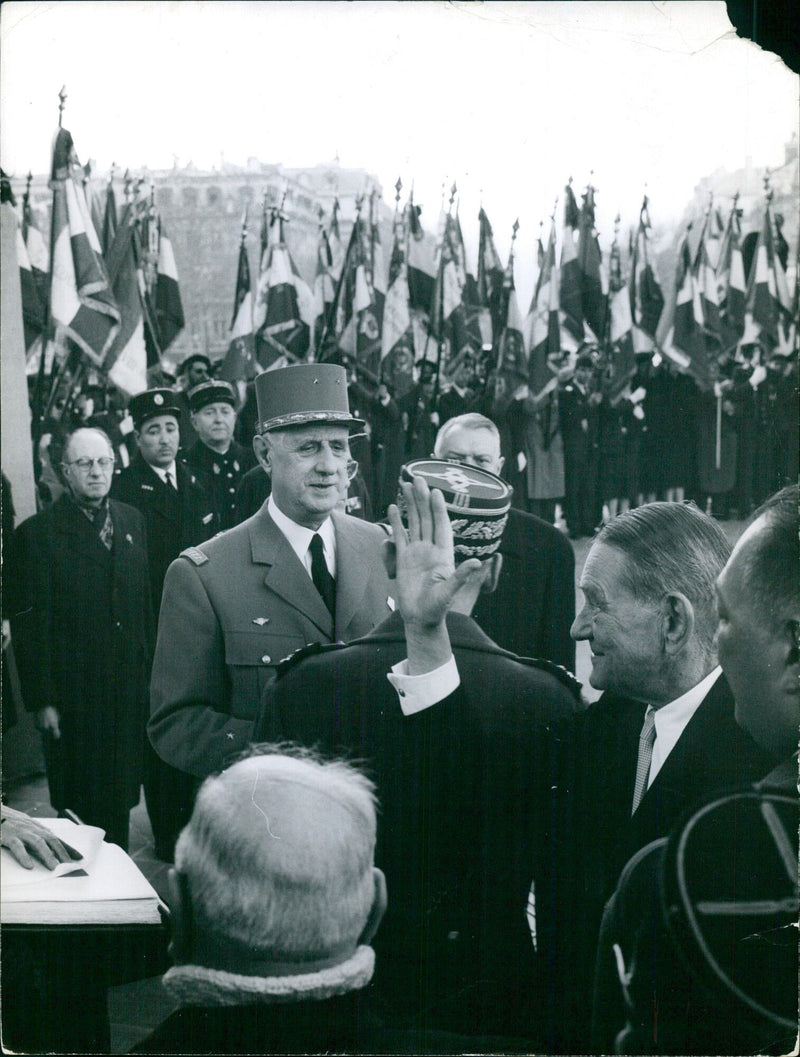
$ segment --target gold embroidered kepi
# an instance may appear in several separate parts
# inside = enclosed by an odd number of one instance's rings
[[[419,459],[406,464],[401,471],[401,482],[411,483],[416,476],[423,478],[431,489],[437,488],[442,492],[453,532],[456,563],[474,557],[483,559],[497,550],[506,524],[513,494],[513,488],[494,473],[464,464],[430,459]],[[405,517],[404,503],[400,492],[397,502],[402,513]]]
[[[258,415],[257,431],[261,433],[296,425],[313,424],[340,424],[361,429],[365,422],[352,416],[349,408],[346,371],[343,367],[333,364],[299,364],[261,373],[255,380]]]

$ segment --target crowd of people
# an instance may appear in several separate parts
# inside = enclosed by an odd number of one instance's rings
[[[181,388],[158,386],[131,399],[125,418],[84,404],[79,421],[40,449],[42,510],[16,528],[5,548],[5,602],[23,700],[42,730],[51,803],[105,829],[107,838],[127,847],[129,813],[144,786],[158,856],[172,863],[173,967],[164,980],[179,1008],[141,1048],[145,1052],[787,1052],[796,1038],[797,788],[800,652],[797,484],[785,487],[760,508],[733,551],[718,519],[683,498],[732,497],[743,515],[795,472],[796,447],[779,448],[780,421],[755,429],[750,493],[709,487],[700,446],[685,458],[652,445],[668,429],[703,440],[703,407],[669,366],[642,362],[628,392],[613,407],[596,385],[598,364],[584,351],[553,393],[537,400],[522,386],[503,421],[493,421],[462,376],[440,397],[431,370],[403,397],[368,389],[334,364],[302,364],[260,374],[246,393],[212,377],[204,356],[184,362]],[[754,408],[794,380],[781,370],[751,379],[718,402]],[[553,522],[558,499],[572,536],[595,535],[579,581],[585,604],[576,616],[573,547]],[[598,701],[586,708],[574,676],[574,642],[588,640]],[[41,836],[16,820],[2,842],[19,856],[41,848]],[[734,818],[721,845],[698,820],[710,805]],[[686,892],[688,830],[697,879]]]

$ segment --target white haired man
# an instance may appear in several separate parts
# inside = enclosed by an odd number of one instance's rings
[[[788,1053],[797,1039],[797,744],[800,719],[800,595],[796,573],[800,562],[797,485],[776,494],[755,514],[717,580],[718,656],[734,695],[736,719],[777,764],[756,786],[703,799],[686,815],[669,837],[650,844],[629,861],[603,918],[596,980],[592,1052],[681,1053]]]

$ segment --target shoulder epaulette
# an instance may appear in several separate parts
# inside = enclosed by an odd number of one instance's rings
[[[334,643],[326,643],[316,642],[304,645],[291,653],[281,660],[276,667],[276,679],[280,679],[298,664],[306,658],[315,655],[338,650],[344,647],[346,643],[339,641]]]
[[[547,672],[552,675],[574,695],[579,700],[582,685],[570,671],[566,667],[551,661],[539,658],[518,658],[520,661],[528,666]]]
[[[187,559],[197,566],[200,566],[206,563],[210,560],[207,554],[205,553],[197,547],[189,547],[182,551],[179,556]]]

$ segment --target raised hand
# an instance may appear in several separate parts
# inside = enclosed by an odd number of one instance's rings
[[[482,576],[482,562],[473,558],[455,568],[452,531],[442,492],[436,489],[431,491],[424,480],[417,477],[412,484],[402,483],[401,488],[407,511],[408,529],[403,526],[398,506],[392,504],[387,511],[394,538],[387,548],[387,568],[390,576],[396,579],[397,604],[406,626],[433,627],[442,624],[457,592],[474,577]]]

